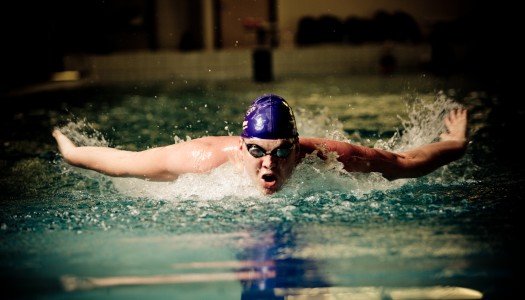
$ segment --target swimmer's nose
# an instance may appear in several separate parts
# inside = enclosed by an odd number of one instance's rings
[[[273,169],[276,165],[276,158],[275,158],[271,155],[267,155],[263,157],[262,158],[263,161],[262,166],[265,168],[269,169]]]

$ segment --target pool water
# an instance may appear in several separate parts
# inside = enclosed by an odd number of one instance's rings
[[[522,159],[512,160],[518,152],[513,149],[512,128],[524,113],[503,101],[500,95],[463,78],[439,78],[416,74],[412,75],[287,78],[264,84],[243,80],[204,82],[179,81],[105,86],[89,84],[3,96],[12,106],[3,112],[1,133],[0,270],[3,294],[10,299],[224,299],[495,299],[515,296],[516,249],[515,218],[523,193]],[[135,179],[111,178],[64,164],[50,134],[53,127],[59,127],[77,143],[85,145],[106,145],[135,151],[209,135],[237,135],[245,108],[258,95],[271,92],[284,96],[295,110],[300,136],[328,137],[395,151],[434,141],[443,129],[443,112],[461,105],[470,109],[470,148],[464,157],[422,178],[389,182],[376,174],[347,174],[334,162],[324,164],[312,157],[300,165],[284,190],[267,198],[259,195],[243,175],[227,165],[207,174],[182,176],[175,183],[152,183]]]

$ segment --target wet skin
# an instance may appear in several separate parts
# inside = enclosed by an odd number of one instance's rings
[[[293,145],[292,152],[286,157],[279,157],[270,153],[279,148],[288,148],[294,143],[290,140],[282,139],[275,140],[257,139],[239,139],[240,147],[244,169],[249,176],[256,187],[263,195],[270,195],[280,190],[292,174],[296,165],[299,151],[298,144]],[[253,156],[248,152],[248,145],[255,145],[263,149],[266,155],[258,158]]]

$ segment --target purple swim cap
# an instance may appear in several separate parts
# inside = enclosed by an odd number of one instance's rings
[[[254,100],[247,110],[244,119],[242,126],[243,130],[240,137],[247,138],[274,139],[282,139],[297,138],[298,136],[296,124],[293,112],[291,108],[285,100],[285,99],[277,95],[271,94],[265,94]]]

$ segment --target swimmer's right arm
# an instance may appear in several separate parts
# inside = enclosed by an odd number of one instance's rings
[[[134,177],[162,181],[167,181],[177,179],[177,174],[173,174],[165,167],[159,163],[168,157],[159,149],[151,149],[140,152],[127,151],[108,147],[84,146],[77,146],[59,130],[55,129],[52,134],[58,144],[58,148],[65,161],[71,165],[82,168],[96,171],[109,176],[126,177]]]
[[[213,153],[204,141],[195,140],[163,147],[158,147],[136,152],[123,150],[107,147],[83,146],[77,146],[59,130],[55,129],[52,134],[58,144],[58,148],[65,161],[73,166],[96,171],[109,176],[122,177],[132,177],[156,181],[171,181],[176,179],[180,174],[205,172],[225,162],[226,155],[219,153]]]

